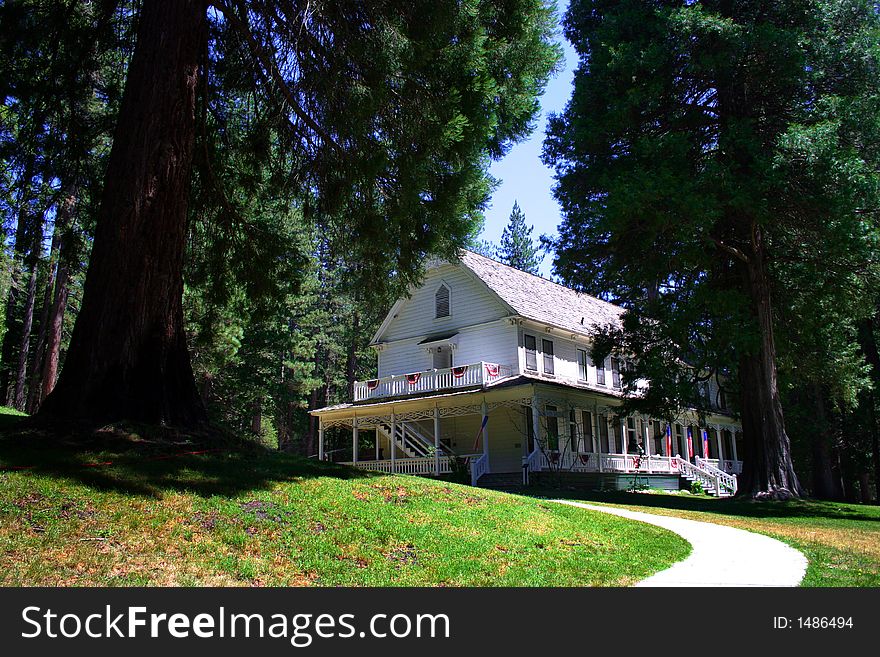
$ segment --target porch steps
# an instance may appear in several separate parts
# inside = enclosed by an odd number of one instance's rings
[[[523,476],[521,472],[515,472],[511,473],[488,473],[481,476],[477,483],[478,487],[504,491],[521,488],[523,484]]]
[[[707,482],[704,478],[695,476],[689,473],[685,474],[683,473],[679,475],[683,483],[686,482],[684,486],[686,489],[690,489],[690,485],[693,481],[698,480],[702,483],[703,489],[707,494],[719,497],[729,497],[733,494],[724,488],[720,491],[716,491],[714,484]]]

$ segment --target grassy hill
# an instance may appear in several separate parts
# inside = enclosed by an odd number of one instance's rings
[[[129,434],[85,451],[42,441],[0,440],[0,585],[357,585],[542,586],[627,585],[684,558],[691,548],[684,540],[664,530],[598,513],[445,482],[404,476],[379,476],[255,448],[228,448],[201,454],[196,446],[170,446]]]

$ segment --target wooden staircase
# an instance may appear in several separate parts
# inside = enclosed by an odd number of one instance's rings
[[[737,479],[735,475],[728,474],[697,457],[695,464],[679,457],[674,457],[680,477],[687,482],[689,487],[691,482],[698,481],[702,486],[704,491],[708,494],[719,497],[729,497],[735,494],[737,490]]]

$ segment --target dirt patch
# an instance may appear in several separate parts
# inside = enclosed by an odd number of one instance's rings
[[[412,565],[418,562],[418,554],[416,548],[411,544],[407,544],[393,549],[385,553],[386,558],[400,565]]]

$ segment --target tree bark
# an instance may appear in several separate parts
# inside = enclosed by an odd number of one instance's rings
[[[870,366],[870,373],[874,388],[863,395],[864,403],[868,403],[868,420],[870,425],[872,460],[874,482],[877,493],[875,500],[880,505],[880,428],[876,411],[877,405],[877,392],[880,388],[880,353],[877,342],[875,327],[880,321],[880,309],[875,316],[862,322],[859,327],[859,333],[861,345],[866,360]]]
[[[130,66],[110,157],[81,309],[75,325],[65,364],[55,388],[37,414],[48,421],[83,421],[94,424],[126,419],[166,425],[195,426],[207,421],[196,387],[184,332],[182,304],[182,272],[195,124],[194,112],[200,57],[206,36],[206,5],[204,0],[184,0],[168,3],[157,0],[145,0],[140,13],[136,48]]]
[[[740,478],[739,495],[760,499],[787,499],[803,495],[803,491],[793,467],[790,440],[786,432],[778,386],[770,288],[766,265],[763,236],[759,227],[752,226],[752,254],[742,266],[745,287],[750,295],[752,315],[757,331],[758,346],[754,353],[744,353],[740,359],[740,380],[742,403],[743,447],[743,472]]]
[[[354,386],[357,368],[357,345],[360,320],[359,313],[355,310],[353,314],[351,335],[348,346],[346,365],[347,399],[351,401],[354,397]]]
[[[813,394],[816,406],[816,426],[811,436],[812,458],[812,495],[817,498],[827,500],[840,500],[843,496],[839,483],[835,483],[832,465],[830,433],[830,427],[827,418],[824,392],[819,384],[813,384]]]
[[[35,308],[36,292],[39,264],[42,248],[44,218],[42,214],[34,226],[30,250],[27,261],[29,276],[24,308],[22,325],[19,337],[19,343],[13,403],[18,410],[25,411],[25,388],[27,380],[27,376],[29,349]]]
[[[39,398],[37,403],[38,407],[54,388],[57,378],[64,317],[66,312],[69,293],[69,282],[75,250],[72,210],[76,199],[76,193],[71,193],[60,213],[56,230],[60,228],[58,260],[53,298],[47,325],[45,354],[41,377]]]
[[[39,323],[37,327],[37,336],[28,373],[27,412],[31,414],[35,413],[42,399],[41,375],[44,364],[46,344],[54,289],[58,268],[58,259],[60,251],[60,229],[58,219],[56,218],[49,255],[47,278],[44,286]],[[59,217],[61,212],[59,207]]]

